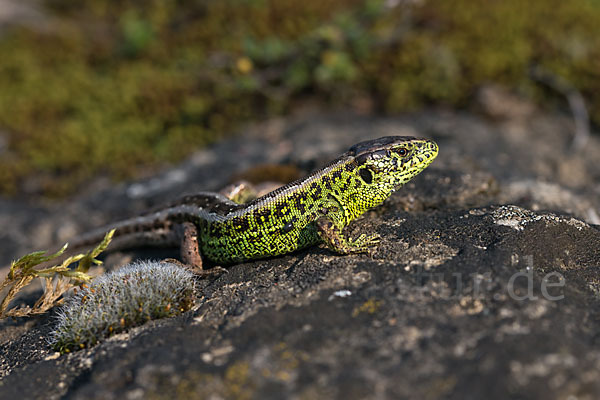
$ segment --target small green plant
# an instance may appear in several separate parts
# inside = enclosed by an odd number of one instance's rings
[[[69,244],[65,244],[58,252],[49,255],[44,251],[30,253],[12,262],[10,270],[7,276],[0,286],[0,292],[8,287],[8,291],[0,303],[0,319],[7,317],[21,317],[44,313],[53,307],[63,302],[62,296],[67,290],[90,281],[92,277],[87,273],[92,264],[98,265],[103,263],[95,258],[108,247],[114,233],[113,229],[105,235],[102,242],[95,248],[88,253],[71,256],[57,265],[45,268],[39,268],[40,265],[46,265],[63,255]],[[44,293],[32,307],[28,306],[9,308],[10,303],[23,288],[31,283],[34,278],[42,278],[45,283]],[[79,263],[73,270],[68,266],[75,262]]]
[[[190,309],[194,303],[195,286],[193,273],[178,265],[166,262],[146,261],[138,261],[123,267],[116,271],[99,276],[69,297],[57,314],[57,324],[51,334],[50,345],[56,350],[64,353],[92,346],[104,338],[142,324],[150,320],[176,316]]]

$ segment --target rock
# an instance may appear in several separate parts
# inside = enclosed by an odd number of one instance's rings
[[[476,103],[478,110],[488,117],[499,120],[504,119],[514,120],[515,119],[523,119],[527,118],[534,113],[535,109],[533,104],[529,101],[508,90],[509,89],[496,85],[484,85],[476,92]]]
[[[167,189],[137,181],[139,198],[132,198],[127,184],[72,200],[74,207],[41,208],[40,227],[54,223],[57,229],[68,220],[85,229],[94,224],[80,217],[91,210],[98,220],[109,220],[167,200],[193,182],[193,189],[215,189],[243,169],[262,162],[295,164],[307,170],[322,164],[357,141],[389,134],[410,134],[433,137],[440,145],[440,155],[433,165],[380,206],[349,226],[348,233],[352,238],[364,232],[377,232],[383,239],[373,258],[366,255],[338,256],[319,246],[281,257],[235,265],[217,279],[200,281],[197,307],[181,316],[149,322],[88,349],[59,356],[46,344],[54,322],[54,315],[0,322],[0,399],[26,394],[32,398],[283,398],[509,398],[594,399],[600,397],[600,269],[600,229],[598,225],[600,166],[595,162],[600,146],[596,136],[582,153],[568,153],[569,125],[559,117],[534,113],[529,119],[489,122],[472,115],[431,111],[394,118],[336,115],[280,123],[264,137],[260,128],[204,151],[177,167],[186,179],[165,180],[172,171],[152,179],[169,183]],[[583,171],[574,182],[568,182],[563,171],[576,159]],[[22,232],[16,217],[2,216],[15,232]],[[167,254],[144,250],[135,255],[161,257]],[[32,236],[21,233],[13,236],[15,243]]]
[[[45,15],[36,2],[21,2],[13,0],[0,0],[0,33],[4,33],[3,31],[9,26],[25,26],[39,30],[48,30],[54,22],[52,17]]]

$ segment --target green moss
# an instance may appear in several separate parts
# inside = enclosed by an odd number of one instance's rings
[[[600,122],[600,34],[600,2],[589,0],[502,1],[472,0],[426,1],[389,7],[384,0],[346,0],[287,2],[272,0],[235,0],[183,3],[155,0],[142,3],[92,0],[84,6],[68,0],[45,0],[52,21],[45,30],[18,28],[3,32],[0,43],[0,128],[8,138],[8,147],[0,159],[0,193],[18,192],[27,178],[36,174],[46,195],[64,195],[97,173],[120,178],[135,176],[142,169],[183,158],[194,149],[218,139],[244,121],[290,111],[297,100],[309,97],[334,104],[351,104],[354,97],[370,96],[383,112],[400,112],[434,102],[454,106],[465,105],[479,86],[491,81],[521,90],[543,101],[549,96],[527,74],[534,64],[566,79],[585,95],[593,121]]]
[[[362,314],[375,314],[380,308],[383,303],[381,300],[370,299],[360,305],[354,308],[352,314],[353,317],[356,317]]]
[[[225,368],[222,373],[218,372],[203,372],[192,367],[179,371],[170,371],[164,368],[149,371],[153,380],[156,384],[144,393],[144,398],[152,400],[173,399],[195,399],[214,398],[244,400],[257,398],[257,384],[256,373],[246,361],[240,360],[232,363]]]

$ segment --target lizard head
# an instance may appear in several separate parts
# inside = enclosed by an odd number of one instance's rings
[[[436,157],[438,153],[438,145],[431,140],[402,136],[388,136],[373,140],[359,143],[350,148],[347,154],[354,157],[354,170],[365,184],[392,190],[406,183],[429,165]]]

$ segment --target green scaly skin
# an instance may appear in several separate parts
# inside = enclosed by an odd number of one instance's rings
[[[328,165],[302,179],[298,180],[245,204],[238,204],[221,195],[214,193],[202,193],[184,198],[181,204],[172,206],[155,213],[122,222],[114,226],[117,230],[114,236],[123,238],[128,247],[144,244],[173,244],[173,233],[175,225],[190,222],[196,227],[199,247],[202,256],[216,263],[228,264],[284,254],[319,243],[325,242],[330,249],[339,254],[363,253],[373,251],[379,240],[377,236],[364,234],[354,240],[345,238],[342,231],[348,224],[368,210],[380,204],[399,188],[427,167],[437,157],[438,147],[432,140],[398,136],[390,136],[357,144]],[[81,243],[92,242],[104,229],[82,238]],[[162,231],[164,235],[154,236],[152,231]]]

